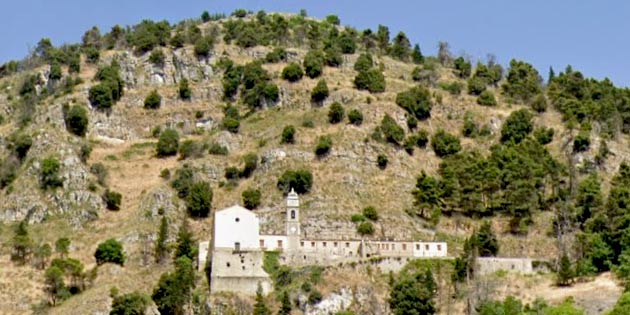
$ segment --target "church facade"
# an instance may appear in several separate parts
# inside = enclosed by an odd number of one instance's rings
[[[442,242],[402,241],[354,239],[353,240],[335,239],[302,238],[300,222],[300,205],[299,196],[292,190],[287,197],[284,235],[271,235],[261,234],[259,219],[256,213],[237,205],[215,212],[212,244],[206,241],[199,244],[199,267],[205,266],[207,258],[211,260],[211,279],[210,288],[212,292],[230,291],[254,295],[259,285],[268,293],[272,287],[268,274],[262,269],[264,251],[279,251],[281,263],[297,266],[304,265],[325,265],[343,262],[355,261],[371,257],[397,257],[426,258],[447,257],[447,244]]]

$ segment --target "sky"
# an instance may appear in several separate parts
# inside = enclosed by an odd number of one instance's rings
[[[203,11],[229,13],[239,8],[257,11],[298,13],[302,9],[306,9],[309,16],[322,18],[331,13],[339,16],[343,25],[349,25],[361,30],[367,28],[376,29],[379,23],[388,26],[392,37],[399,31],[404,31],[413,43],[418,43],[424,54],[436,55],[438,41],[447,41],[455,55],[465,55],[474,60],[486,61],[488,54],[493,54],[501,64],[508,65],[512,58],[531,62],[545,79],[551,66],[557,74],[568,65],[590,77],[601,79],[608,77],[617,85],[630,87],[630,59],[627,52],[630,48],[627,32],[630,28],[630,1],[614,0],[591,1],[581,0],[538,0],[516,1],[494,0],[430,0],[355,0],[204,0],[2,0],[0,12],[4,12],[0,26],[0,63],[25,57],[41,38],[49,37],[55,45],[80,42],[83,33],[96,24],[104,34],[115,24],[132,25],[144,19],[176,21],[200,16]]]

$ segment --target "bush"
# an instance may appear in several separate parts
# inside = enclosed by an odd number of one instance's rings
[[[243,158],[244,166],[240,173],[240,177],[246,178],[250,177],[257,168],[258,164],[258,156],[254,153],[249,153],[243,156]]]
[[[78,105],[74,105],[65,112],[64,119],[66,125],[66,129],[72,133],[78,136],[82,137],[86,134],[88,126],[88,114],[86,109],[82,106]]]
[[[365,216],[362,214],[353,214],[351,217],[351,221],[354,223],[362,222],[366,220]]]
[[[421,128],[415,136],[416,144],[419,148],[425,148],[429,140],[429,134],[426,130],[422,129]]]
[[[33,143],[30,135],[23,133],[14,133],[8,137],[8,143],[7,147],[16,158],[20,161],[24,160]]]
[[[113,105],[112,91],[109,87],[104,84],[100,83],[90,88],[88,98],[92,106],[98,109],[105,110],[110,109]]]
[[[158,109],[160,108],[162,99],[160,95],[157,91],[158,90],[154,90],[145,98],[144,103],[144,108],[147,109]]]
[[[286,66],[285,67],[282,72],[282,78],[290,82],[296,82],[300,80],[303,76],[304,72],[300,66],[296,63],[292,62]]]
[[[373,60],[371,54],[367,53],[362,53],[357,59],[354,65],[354,69],[358,72],[364,72],[370,70],[373,66],[374,65]]]
[[[203,156],[205,150],[204,145],[197,141],[191,140],[184,140],[179,147],[180,159],[199,158]]]
[[[97,64],[100,58],[100,52],[97,48],[93,47],[88,47],[84,49],[84,52],[86,56],[86,62],[92,64]]]
[[[320,79],[317,84],[314,88],[311,93],[311,100],[314,102],[318,103],[324,101],[329,95],[329,90],[326,82],[325,79]]]
[[[258,208],[258,207],[261,203],[261,199],[262,195],[259,189],[248,189],[242,192],[242,199],[244,207],[251,210]]]
[[[590,136],[588,132],[589,131],[580,131],[573,141],[573,151],[576,152],[581,152],[586,151],[589,149],[590,143]]]
[[[357,227],[357,232],[361,235],[373,235],[375,231],[375,229],[372,223],[368,221],[363,221],[365,222],[361,222]]]
[[[13,182],[17,175],[17,172],[20,166],[20,163],[18,159],[14,157],[9,157],[3,160],[0,160],[0,190],[6,187]]]
[[[398,93],[396,99],[396,104],[405,110],[416,118],[422,120],[430,117],[430,112],[432,107],[432,103],[430,93],[428,89],[422,86],[416,86],[406,91]]]
[[[287,59],[287,55],[286,51],[282,48],[274,48],[274,50],[268,53],[265,57],[265,62],[270,63],[277,63],[281,61],[286,61]]]
[[[354,82],[356,88],[360,90],[367,90],[372,93],[380,93],[385,91],[386,85],[385,78],[379,69],[371,69],[370,70],[359,72],[359,74],[355,77]]]
[[[545,112],[547,108],[547,101],[544,95],[542,93],[535,97],[531,104],[531,108],[535,111],[539,113]]]
[[[328,154],[330,151],[332,147],[332,138],[329,136],[321,136],[318,138],[318,142],[315,149],[315,153],[318,157],[322,157]]]
[[[478,135],[479,131],[479,129],[477,125],[474,120],[474,118],[471,112],[466,112],[464,116],[464,122],[462,130],[462,134],[466,137],[472,138]]]
[[[213,40],[211,37],[205,36],[204,37],[200,37],[195,43],[194,48],[195,55],[198,57],[208,57],[211,49],[213,48]]]
[[[104,242],[100,243],[97,248],[94,255],[96,261],[99,266],[105,263],[111,263],[118,264],[123,266],[125,261],[125,256],[122,244],[114,239],[109,239]]]
[[[120,209],[121,202],[122,200],[122,195],[119,193],[108,189],[104,192],[103,196],[103,200],[106,204],[107,209],[110,210],[116,211]]]
[[[484,106],[496,106],[497,102],[492,92],[488,90],[485,90],[478,96],[477,101],[478,104]]]
[[[381,123],[380,128],[387,141],[396,144],[400,144],[404,139],[405,133],[402,127],[400,127],[392,117],[388,114],[386,114],[383,119]]]
[[[322,73],[325,60],[325,57],[321,51],[311,50],[306,55],[303,62],[304,69],[305,73],[308,77],[313,78],[319,77]]]
[[[184,199],[188,196],[191,187],[194,182],[194,172],[192,168],[188,164],[184,164],[182,168],[176,170],[175,174],[174,179],[171,183],[171,187],[173,187],[178,193],[178,197]]]
[[[160,67],[164,66],[165,56],[163,52],[160,48],[157,48],[153,49],[149,57],[149,61],[153,64]]]
[[[283,173],[277,182],[277,188],[282,191],[286,194],[292,189],[294,189],[296,193],[301,194],[307,193],[311,190],[313,182],[313,178],[312,174],[309,170],[303,169],[296,170],[288,170]]]
[[[486,82],[484,79],[474,76],[468,80],[467,83],[467,89],[469,94],[478,96],[479,95],[486,90]]]
[[[351,109],[348,114],[348,118],[350,123],[356,126],[360,126],[363,122],[363,115],[361,111],[357,109]]]
[[[313,305],[317,304],[322,301],[322,295],[318,290],[314,289],[309,293],[308,298],[308,304]]]
[[[63,76],[61,68],[59,64],[59,63],[51,63],[49,75],[49,80],[56,81],[60,80],[62,77]]]
[[[553,140],[553,138],[555,131],[553,128],[546,128],[542,127],[537,129],[534,132],[534,137],[541,145],[545,145],[549,143]]]
[[[240,171],[237,167],[231,166],[232,167],[228,167],[225,169],[225,173],[224,175],[226,179],[231,180],[235,180],[239,179]]]
[[[108,171],[105,165],[101,163],[95,163],[90,166],[90,172],[97,177],[97,181],[101,186],[106,186],[106,183],[108,175]]]
[[[215,142],[211,142],[209,146],[209,154],[214,155],[228,155],[228,148],[219,144]]]
[[[462,83],[458,82],[451,82],[449,83],[441,83],[439,84],[440,88],[448,92],[452,95],[456,96],[461,94],[462,89],[463,91],[463,87]]]
[[[282,137],[281,143],[293,144],[295,141],[295,134],[296,130],[294,126],[292,125],[288,125],[283,128],[281,139]]]
[[[408,115],[406,120],[408,129],[411,130],[416,129],[418,125],[418,121],[416,117],[412,115]]]
[[[431,144],[433,149],[435,153],[438,157],[444,157],[455,154],[461,150],[461,146],[460,141],[456,136],[452,135],[441,129],[439,129],[433,136],[431,140]]]
[[[328,114],[328,119],[331,124],[335,124],[340,122],[344,119],[345,111],[342,105],[338,102],[334,102],[330,107]]]
[[[377,221],[379,217],[377,212],[376,208],[372,206],[367,206],[369,207],[364,208],[362,212],[364,216],[368,219],[373,221]]]
[[[525,62],[514,60],[510,60],[510,68],[505,82],[502,86],[503,92],[507,95],[515,99],[519,99],[523,101],[528,101],[535,96],[541,94],[542,90],[541,84],[542,80],[537,70],[531,65]]]
[[[192,94],[188,79],[185,78],[181,80],[179,84],[178,91],[180,99],[185,100],[190,100],[191,98],[191,94]]]
[[[343,57],[339,49],[338,49],[334,47],[330,47],[326,49],[325,48],[324,54],[325,52],[325,64],[331,67],[339,67],[343,62]]]
[[[340,20],[338,16],[336,15],[327,15],[325,19],[326,22],[331,24],[334,25],[340,25]]]
[[[61,187],[63,185],[63,181],[59,176],[61,165],[57,158],[53,157],[47,157],[42,161],[40,173],[40,185],[42,189],[45,189]]]
[[[520,143],[532,131],[533,127],[532,120],[533,116],[530,111],[524,109],[520,109],[511,113],[503,124],[501,131],[501,142],[512,142],[516,144]]]
[[[388,162],[388,158],[387,156],[383,154],[379,154],[377,157],[377,164],[380,169],[385,169],[387,166]]]
[[[177,154],[179,146],[179,135],[176,130],[170,128],[163,131],[160,135],[156,148],[157,156],[162,157],[172,156]]]
[[[210,212],[212,206],[213,194],[212,188],[211,188],[209,183],[205,181],[202,181],[195,183],[191,186],[189,194],[186,199],[187,209],[190,216],[198,218],[203,218],[207,217]]]
[[[137,292],[131,292],[133,293],[124,294],[113,298],[111,311],[110,311],[109,315],[123,315],[144,314],[147,308],[150,304],[149,298],[145,295],[141,293]]]
[[[230,117],[225,117],[222,122],[222,127],[232,133],[238,133],[240,126],[240,121],[237,119]]]

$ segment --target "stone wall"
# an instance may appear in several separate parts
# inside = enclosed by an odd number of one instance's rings
[[[262,287],[265,294],[271,291],[272,286],[269,276],[262,268],[264,252],[260,251],[239,252],[228,250],[215,250],[212,254],[211,292],[215,293],[223,291],[236,292],[252,295],[255,295],[259,282]]]
[[[508,272],[512,272],[524,274],[533,274],[535,271],[533,267],[533,259],[529,258],[509,258],[487,257],[479,257],[476,261],[476,274],[481,275],[485,275],[494,273],[498,271],[503,270]]]

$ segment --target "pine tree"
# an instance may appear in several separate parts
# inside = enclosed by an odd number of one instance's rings
[[[561,286],[566,286],[570,284],[574,276],[574,273],[571,264],[570,260],[566,253],[561,256],[559,268],[557,274],[557,284]]]
[[[21,221],[17,226],[15,230],[15,234],[13,238],[13,252],[11,258],[13,261],[22,264],[26,263],[32,251],[33,243],[32,245],[32,240],[29,235],[28,229],[28,225],[26,221]]]
[[[415,45],[411,54],[412,60],[415,64],[422,64],[424,61],[424,57],[422,53],[418,44],[415,44]]]
[[[188,258],[192,261],[194,261],[196,255],[197,249],[195,246],[195,242],[194,238],[186,219],[185,219],[180,227],[177,240],[177,244],[175,256],[175,261],[179,258],[184,256]]]
[[[281,297],[281,306],[278,315],[290,315],[291,313],[292,307],[288,291],[284,291]]]
[[[555,72],[551,66],[550,65],[549,70],[548,79],[547,84],[551,83],[551,82],[555,77]]]
[[[271,313],[269,309],[266,305],[264,301],[262,286],[261,286],[259,282],[256,294],[254,309],[253,314],[256,315],[270,315]]]
[[[61,258],[63,258],[67,257],[69,250],[70,245],[71,243],[70,239],[66,238],[67,237],[63,237],[58,239],[55,243],[55,252],[59,254]]]
[[[168,223],[167,218],[163,216],[161,220],[160,229],[159,227],[158,237],[156,241],[155,254],[155,258],[157,263],[162,263],[168,255],[167,238],[168,240]]]
[[[491,225],[489,221],[485,221],[482,225],[479,231],[475,233],[474,242],[479,252],[479,255],[482,257],[496,256],[499,249],[498,241],[492,229]]]

